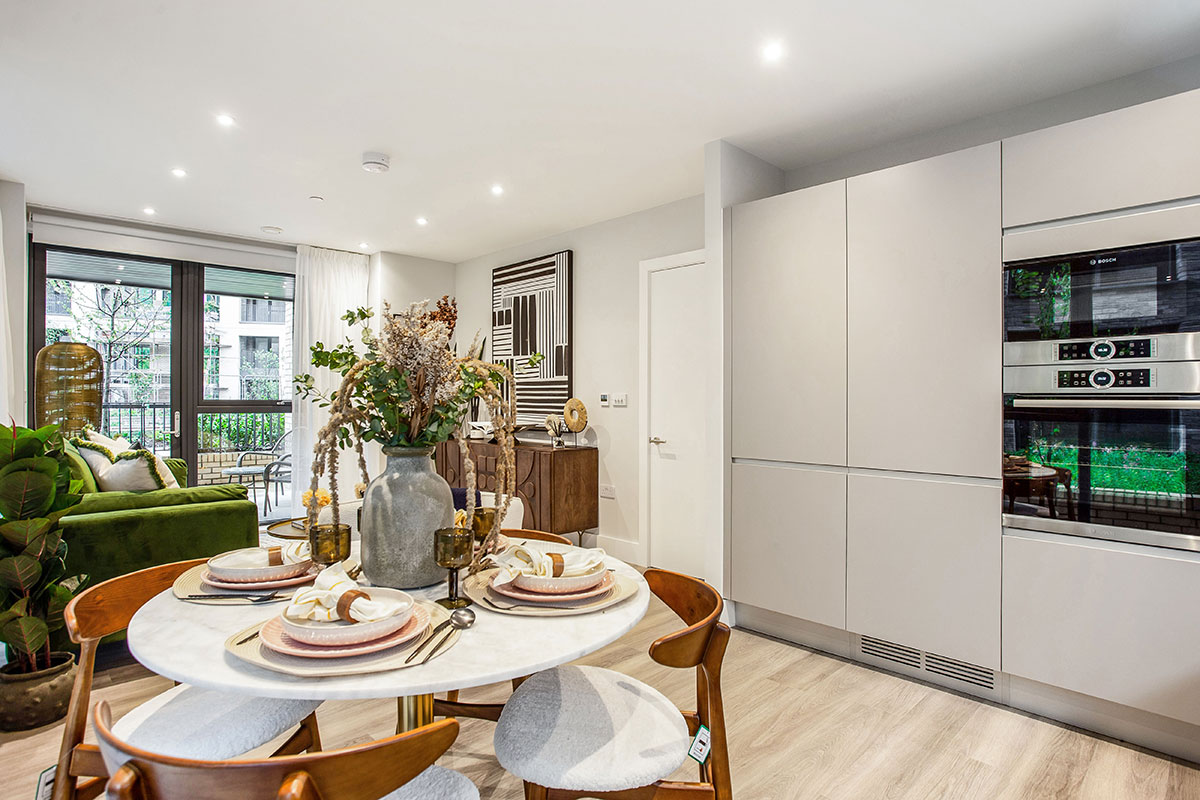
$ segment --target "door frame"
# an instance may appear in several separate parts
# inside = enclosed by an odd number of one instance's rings
[[[650,436],[650,393],[649,324],[650,320],[649,295],[650,275],[655,272],[702,265],[706,263],[706,249],[698,249],[691,251],[645,260],[639,262],[639,362],[638,445],[639,449],[638,466],[638,479],[639,497],[638,520],[639,540],[637,544],[638,562],[649,567],[650,549],[650,485],[648,440]]]

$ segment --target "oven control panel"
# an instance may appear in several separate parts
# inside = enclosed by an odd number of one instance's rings
[[[1154,338],[1139,338],[1113,341],[1105,339],[1086,341],[1065,342],[1058,344],[1058,359],[1063,361],[1072,360],[1148,359],[1155,356]]]
[[[1149,388],[1155,385],[1153,369],[1138,369],[1059,370],[1057,384],[1058,388],[1085,388],[1098,389],[1121,388]]]

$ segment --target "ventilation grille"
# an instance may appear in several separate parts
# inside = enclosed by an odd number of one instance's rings
[[[996,673],[988,668],[928,652],[924,652],[919,649],[868,636],[860,636],[860,649],[862,654],[904,666],[914,670],[930,673],[991,691],[996,689]]]
[[[921,669],[921,650],[901,645],[873,637],[863,636],[861,640],[861,649],[864,654],[901,664],[917,669]]]
[[[988,668],[930,653],[925,653],[925,670],[929,672],[991,690],[995,688],[995,673]]]

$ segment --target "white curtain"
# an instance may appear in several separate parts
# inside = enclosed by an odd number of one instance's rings
[[[316,387],[325,393],[337,388],[341,376],[326,369],[312,370],[309,347],[318,340],[329,348],[341,342],[350,333],[341,317],[348,309],[369,305],[368,290],[369,259],[366,255],[300,245],[297,252],[294,314],[295,318],[295,368],[297,374],[310,373],[316,380]],[[309,487],[315,435],[328,420],[328,411],[300,398],[295,398],[293,404],[292,460],[293,464],[293,516],[301,516],[300,495]],[[353,498],[353,485],[359,481],[356,455],[351,451],[343,454],[339,464],[339,491],[344,502]]]
[[[9,312],[10,302],[3,244],[3,220],[0,216],[0,423],[8,424],[10,417],[22,425],[26,424],[23,393],[24,377],[17,375],[12,350],[13,343],[26,341],[24,336],[19,336]],[[13,265],[13,269],[20,269],[22,265]]]

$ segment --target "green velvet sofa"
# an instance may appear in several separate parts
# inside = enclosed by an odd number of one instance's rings
[[[87,573],[92,585],[117,576],[160,564],[215,555],[228,550],[258,545],[258,518],[256,505],[247,498],[247,488],[241,485],[228,484],[136,492],[99,492],[85,462],[75,454],[72,460],[72,475],[83,483],[84,496],[80,504],[61,520],[63,539],[67,544],[67,575]],[[168,466],[182,487],[187,485],[187,465],[179,459],[167,459]]]

